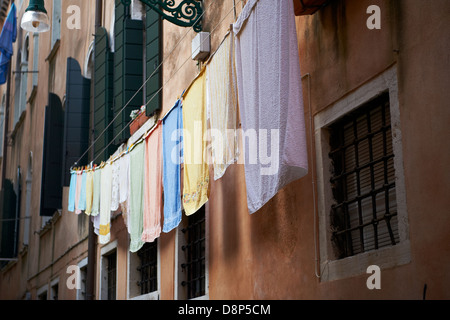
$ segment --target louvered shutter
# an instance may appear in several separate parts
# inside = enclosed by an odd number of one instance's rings
[[[41,205],[40,216],[53,216],[56,210],[62,208],[62,190],[61,186],[62,168],[62,152],[64,128],[64,114],[61,102],[57,95],[50,93],[49,98],[48,105],[45,110],[44,138],[41,195]]]
[[[94,157],[97,162],[106,160],[113,152],[113,145],[106,148],[113,138],[112,133],[112,126],[106,129],[113,118],[113,60],[114,54],[110,51],[109,46],[108,34],[105,28],[100,27],[95,36],[95,46],[94,95],[94,139],[97,140],[94,146]]]
[[[65,111],[63,151],[63,174],[62,185],[67,187],[70,183],[70,168],[89,147],[89,130],[90,108],[90,80],[83,77],[81,73],[81,69],[79,63],[74,59],[69,57],[67,61],[66,98]],[[81,165],[88,163],[88,155],[85,155],[78,163]]]
[[[143,103],[143,95],[140,89],[143,83],[143,22],[140,20],[132,20],[127,11],[130,7],[124,7],[120,0],[116,0],[115,23],[115,44],[114,67],[114,113],[115,117],[113,133],[116,138],[115,143],[118,146],[129,138],[130,134],[127,125],[131,120],[130,115],[133,110],[140,109]],[[130,101],[125,109],[122,108]],[[134,99],[130,100],[134,95]]]
[[[160,34],[162,25],[160,17],[158,13],[147,6],[146,13],[146,79],[148,80],[146,84],[146,104],[147,102],[146,111],[147,116],[151,116],[156,111],[161,110],[162,92],[160,89],[161,85],[161,74],[162,76],[161,68],[158,68],[161,62],[161,49]]]
[[[16,254],[14,251],[14,241],[16,241],[14,234],[16,221],[13,220],[16,218],[16,196],[12,182],[7,179],[4,182],[4,186],[0,194],[0,211],[1,209],[0,218],[2,221],[1,225],[2,225],[1,231],[0,258],[8,259],[15,258]],[[3,263],[6,264],[7,262]]]

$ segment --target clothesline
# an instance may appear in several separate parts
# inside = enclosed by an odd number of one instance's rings
[[[191,32],[192,28],[189,28],[187,32],[184,34],[167,55],[160,63],[137,91],[133,95],[112,120],[108,124],[104,130],[99,134],[95,140],[91,145],[77,160],[72,167],[77,166],[79,161],[83,158],[101,137],[105,134],[108,129],[114,122],[120,114],[131,102],[136,96],[144,87],[147,83],[158,71],[166,61],[167,59],[171,57],[175,50],[180,44],[190,31]],[[145,103],[146,107],[159,93],[162,90],[163,86]],[[223,21],[231,12],[231,9],[225,16],[213,29],[210,33],[212,35],[213,32]],[[211,7],[214,2],[211,2],[207,9],[203,11],[201,15],[197,19],[198,22],[203,16]],[[120,131],[119,135],[130,125],[132,121],[131,121]],[[189,59],[187,59],[182,65],[175,73],[176,74],[181,68]],[[205,39],[199,44],[199,49],[203,44],[203,42],[207,40]],[[110,146],[111,142],[105,147],[103,151]],[[236,5],[234,2],[233,9],[234,9]],[[243,0],[238,1],[242,4]],[[113,142],[116,139],[112,139]],[[103,152],[99,153],[102,154]]]
[[[238,127],[238,103],[243,131],[259,132],[257,147],[256,152],[244,152],[244,163],[248,211],[250,215],[262,208],[275,194],[289,183],[306,175],[308,169],[303,102],[295,20],[292,0],[280,0],[280,16],[272,16],[272,0],[250,0],[243,9],[243,13],[205,64],[171,109],[160,119],[155,119],[136,139],[121,146],[115,154],[98,166],[72,170],[69,194],[69,211],[80,214],[83,210],[94,217],[94,224],[102,244],[108,243],[110,234],[110,215],[120,207],[131,239],[130,249],[133,253],[141,248],[144,242],[153,242],[161,232],[169,232],[178,226],[181,221],[182,209],[187,216],[194,214],[209,200],[210,188],[209,166],[207,155],[211,155],[215,181],[222,178],[230,164],[235,163],[240,155],[239,142],[236,134],[229,136],[227,131],[236,132]],[[209,125],[210,129],[220,133],[226,139],[212,139],[210,146],[205,136]],[[260,146],[266,137],[260,137],[264,131],[272,131],[271,146]],[[270,58],[278,55],[284,63],[270,65]],[[259,154],[263,148],[266,152],[270,149],[270,159],[271,168],[267,168],[267,154]],[[268,37],[267,41],[256,44],[252,42],[261,37]],[[256,157],[260,162],[249,161],[248,157]],[[183,182],[181,186],[181,166],[183,162]],[[261,15],[270,21],[258,19]],[[164,217],[162,226],[161,213]]]
[[[134,147],[133,145],[141,143],[144,141],[144,136],[148,135],[157,123],[157,122],[162,120],[157,120],[152,127],[138,139],[135,143],[129,147],[125,151],[114,157],[111,156],[108,160],[104,161],[99,165],[97,166],[93,164],[95,160],[89,165],[82,167],[74,167],[70,168],[70,174],[74,171],[81,172],[85,171],[88,172],[99,168],[103,168],[105,163],[108,162],[111,164],[116,161],[122,156],[131,151],[130,149]],[[212,53],[208,59],[203,65],[201,70],[187,87],[188,89],[192,84],[211,61],[215,54],[230,34],[231,25],[215,52]],[[146,104],[150,103],[153,99],[163,88],[165,84],[170,81],[173,77],[184,65],[189,59],[187,59],[172,76],[172,77],[168,79],[164,85],[154,94]],[[123,130],[127,128],[132,121],[131,121],[117,134],[120,135]],[[183,99],[183,96],[187,89],[185,89],[179,99]],[[170,109],[162,118],[162,119],[166,117],[166,115],[170,113],[172,109]],[[100,154],[110,146],[111,141],[103,150]],[[225,16],[226,17],[229,15],[231,11]],[[213,31],[216,29],[215,27]],[[114,141],[114,139],[111,140]]]

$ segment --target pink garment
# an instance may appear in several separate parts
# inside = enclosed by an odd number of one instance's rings
[[[161,230],[161,222],[160,224],[162,209],[162,159],[161,155],[162,139],[162,126],[160,121],[150,133],[146,140],[144,178],[144,204],[143,227],[142,241],[147,242],[152,242],[160,236]]]
[[[77,180],[75,196],[75,213],[79,215],[82,211],[79,208],[79,200],[81,192],[82,182],[82,171],[78,172],[77,173]]]

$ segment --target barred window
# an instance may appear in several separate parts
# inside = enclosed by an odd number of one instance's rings
[[[206,295],[206,261],[205,256],[206,252],[205,241],[206,236],[205,211],[204,205],[198,212],[188,217],[187,218],[187,225],[181,231],[184,237],[184,243],[181,247],[182,253],[184,260],[181,264],[181,270],[184,275],[181,282],[181,285],[185,291],[185,297],[188,299],[193,299]]]
[[[389,94],[387,92],[347,115],[330,126],[330,155],[333,171],[331,181],[333,195],[335,202],[331,208],[332,239],[336,255],[340,259],[379,248],[395,245],[399,243],[394,162],[394,157],[391,130]]]
[[[145,243],[144,245],[137,253],[140,263],[137,269],[138,273],[140,274],[140,278],[137,283],[140,289],[140,293],[141,295],[153,292],[158,290],[157,285],[157,247],[157,239],[152,243]]]

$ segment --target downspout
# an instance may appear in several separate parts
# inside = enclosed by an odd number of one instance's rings
[[[86,300],[95,300],[95,293],[96,259],[96,237],[94,231],[94,226],[93,221],[90,217],[89,222],[88,249],[88,259],[86,289]],[[95,23],[95,34],[100,26],[101,27],[102,22],[103,8],[103,4],[102,0],[96,0]],[[93,161],[94,153],[92,155],[91,161]],[[95,81],[95,76],[91,80]],[[91,139],[92,143],[96,140]],[[94,46],[94,53],[95,51],[95,44]],[[94,66],[95,64],[95,57],[94,59]],[[93,106],[90,107],[93,108]]]

